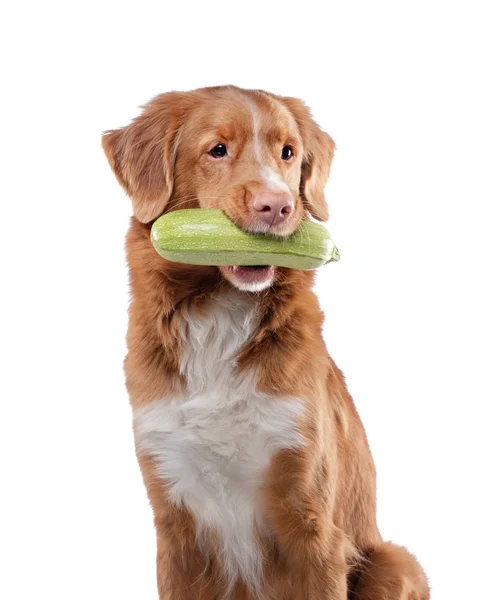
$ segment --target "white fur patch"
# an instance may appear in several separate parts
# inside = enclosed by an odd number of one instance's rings
[[[272,276],[263,281],[257,282],[242,282],[238,280],[235,281],[235,284],[238,289],[242,291],[255,292],[259,292],[263,291],[272,285],[274,276]]]
[[[256,390],[256,373],[237,373],[236,354],[252,333],[256,320],[256,303],[233,289],[228,294],[212,300],[204,316],[187,313],[185,321],[185,349],[182,361],[182,372],[187,382],[187,392],[184,398],[158,399],[134,414],[137,449],[154,457],[160,477],[167,481],[172,502],[189,508],[196,517],[198,542],[202,548],[205,531],[217,531],[229,590],[240,576],[254,593],[258,592],[262,576],[262,562],[254,533],[265,528],[258,501],[258,489],[273,454],[281,449],[299,447],[304,443],[296,425],[303,408],[302,403],[295,399],[270,397]]]
[[[249,105],[252,117],[253,127],[253,140],[256,159],[261,166],[263,161],[259,136],[260,124],[259,114],[255,105],[253,102],[249,101]]]
[[[264,181],[269,189],[275,191],[285,191],[290,192],[289,186],[281,177],[276,171],[269,167],[265,166],[261,170],[261,175]]]
[[[285,191],[290,192],[289,186],[275,170],[263,164],[262,152],[259,133],[260,131],[260,121],[259,114],[255,105],[253,102],[249,101],[249,105],[252,117],[253,127],[253,141],[256,160],[261,167],[260,174],[268,189],[275,191]]]

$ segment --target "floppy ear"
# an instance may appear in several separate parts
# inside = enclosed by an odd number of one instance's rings
[[[297,123],[302,137],[304,149],[301,173],[300,194],[308,209],[314,217],[322,221],[326,221],[329,215],[324,192],[325,185],[328,179],[335,150],[335,144],[333,140],[326,132],[322,131],[312,117],[309,109],[301,100],[287,97],[282,99],[293,115]]]
[[[118,181],[132,200],[135,218],[144,223],[151,221],[162,214],[171,195],[173,187],[173,176],[176,148],[176,142],[181,117],[180,106],[181,94],[171,92],[157,97],[144,107],[143,113],[129,125],[121,129],[108,131],[103,134],[102,145],[111,167]]]

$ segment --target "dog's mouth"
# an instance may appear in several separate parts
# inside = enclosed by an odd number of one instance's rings
[[[275,266],[227,266],[220,268],[224,276],[237,288],[244,291],[261,291],[269,287],[274,280],[275,270]]]

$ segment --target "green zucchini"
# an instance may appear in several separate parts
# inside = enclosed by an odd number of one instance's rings
[[[328,232],[321,224],[310,221],[303,221],[292,235],[285,238],[264,234],[249,233],[237,227],[220,209],[186,209],[173,211],[162,216],[154,222],[151,232],[151,240],[158,253],[166,259],[174,262],[197,265],[230,266],[255,266],[272,265],[303,270],[311,270],[332,261],[339,261],[339,253]]]

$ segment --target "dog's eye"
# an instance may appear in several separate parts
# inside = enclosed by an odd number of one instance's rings
[[[288,160],[293,156],[293,152],[291,147],[289,146],[284,146],[282,150],[281,157],[284,160]]]
[[[218,144],[212,148],[209,152],[209,154],[215,158],[220,158],[224,157],[227,153],[227,150],[226,145],[222,144]]]

